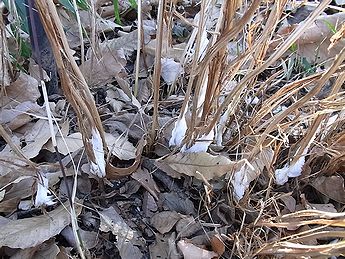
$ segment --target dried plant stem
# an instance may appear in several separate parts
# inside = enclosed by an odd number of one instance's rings
[[[141,6],[141,0],[138,0],[138,35],[137,50],[137,54],[135,66],[135,79],[134,88],[133,92],[135,97],[139,96],[138,95],[139,86],[139,82],[140,56],[140,52],[141,48],[142,40],[141,36],[143,32],[142,18],[141,11],[142,13]]]
[[[140,53],[142,44],[142,37],[141,37],[143,32],[142,21],[142,5],[141,0],[139,0],[137,1],[138,11],[137,9],[138,15],[138,30],[137,28],[138,36],[137,44],[136,63],[135,84],[134,87],[134,95],[136,98],[138,94],[139,82],[140,57]]]
[[[312,23],[324,9],[332,0],[325,0],[319,4],[319,5],[303,24],[298,27],[288,38],[284,43],[277,47],[275,52],[263,63],[255,69],[251,71],[243,78],[239,84],[232,93],[227,96],[222,104],[218,109],[211,123],[210,123],[205,131],[208,132],[210,131],[220,118],[221,114],[228,106],[232,100],[238,100],[243,89],[247,84],[249,82],[260,73],[266,69],[282,56],[290,47],[296,40]],[[221,48],[220,44],[221,40],[213,47],[208,59],[211,59]],[[259,4],[255,0],[248,11],[251,14],[254,8],[258,8],[253,4]],[[246,15],[241,18],[244,19]],[[224,37],[223,40],[228,37]],[[248,17],[248,19],[252,16]]]
[[[160,86],[161,64],[162,43],[163,39],[163,29],[164,23],[163,19],[165,7],[165,0],[160,0],[159,2],[158,13],[158,17],[157,22],[158,26],[157,31],[157,44],[155,52],[155,65],[153,77],[153,81],[154,93],[153,92],[154,98],[154,102],[153,119],[151,132],[150,137],[150,146],[152,145],[156,137],[156,132],[158,128],[158,110],[159,94]]]
[[[82,26],[79,13],[78,11],[78,7],[76,1],[77,0],[73,0],[73,7],[75,11],[78,24],[78,29],[80,41],[81,51],[81,63],[83,64],[85,60],[85,50],[83,42],[83,37]]]

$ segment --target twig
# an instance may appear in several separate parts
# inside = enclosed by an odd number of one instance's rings
[[[159,94],[160,86],[161,64],[161,55],[163,36],[163,19],[165,4],[165,0],[160,0],[158,10],[158,17],[157,22],[158,26],[157,31],[157,44],[155,52],[155,65],[153,78],[154,96],[154,104],[153,119],[151,133],[150,135],[151,137],[149,145],[151,146],[153,143],[156,137],[156,131],[158,127],[158,108]]]
[[[136,65],[135,83],[134,88],[134,96],[137,97],[138,93],[139,76],[140,62],[140,53],[142,41],[142,37],[141,36],[143,31],[142,22],[142,5],[141,0],[138,0],[138,30],[137,28],[138,34],[137,46]]]

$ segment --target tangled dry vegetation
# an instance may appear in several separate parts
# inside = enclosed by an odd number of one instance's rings
[[[74,1],[35,0],[36,6],[51,46],[59,77],[59,93],[51,94],[46,89],[50,79],[27,53],[30,43],[17,1],[1,1],[0,42],[1,57],[0,64],[1,87],[0,134],[0,254],[2,258],[196,258],[323,258],[344,255],[345,251],[344,123],[345,31],[343,1],[240,1],[205,0],[197,1],[108,1],[104,0]]]

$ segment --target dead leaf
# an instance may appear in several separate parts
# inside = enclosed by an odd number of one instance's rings
[[[151,225],[157,229],[161,234],[164,234],[170,231],[181,217],[177,212],[173,211],[162,211],[164,212],[160,212],[154,215],[150,220]]]
[[[113,82],[115,77],[121,73],[126,74],[124,67],[126,64],[126,59],[124,53],[122,49],[112,50],[104,48],[99,56],[91,58],[85,61],[80,67],[80,69],[85,78],[85,79],[90,87],[94,87],[104,85]]]
[[[55,259],[57,255],[60,251],[59,247],[55,244],[53,239],[53,242],[49,241],[46,242],[38,246],[24,249],[19,251],[12,256],[11,255],[11,259],[35,258]]]
[[[315,189],[331,199],[332,199],[338,202],[345,204],[345,195],[344,178],[338,175],[334,175],[329,177],[323,176],[319,176],[313,180],[311,184]]]
[[[38,88],[38,84],[37,80],[23,72],[21,72],[17,80],[10,85],[10,86],[6,88],[6,94],[2,97],[0,102],[0,106],[5,109],[11,109],[15,108],[19,104],[28,101],[35,102],[40,96]]]
[[[111,153],[117,157],[122,160],[128,160],[135,159],[136,155],[136,148],[134,147],[132,143],[130,143],[126,137],[122,135],[105,133],[105,140]]]
[[[202,229],[202,225],[197,220],[196,222],[193,216],[185,216],[178,221],[176,225],[176,229],[179,238],[189,237],[196,233]]]
[[[162,235],[158,233],[156,234],[155,239],[155,243],[149,246],[150,258],[157,258],[168,259],[166,258],[173,259],[180,259],[181,257],[177,251],[176,243],[176,233],[174,232],[170,234],[168,234]]]
[[[157,203],[156,202],[152,195],[148,192],[147,191],[144,193],[143,204],[143,212],[144,212],[146,217],[151,218],[158,209]]]
[[[32,177],[20,177],[18,181],[18,182],[13,181],[15,183],[10,190],[7,191],[5,195],[3,200],[0,203],[0,212],[10,212],[14,211],[17,207],[17,206],[21,199],[27,198],[33,194],[33,190],[32,188],[36,180]]]
[[[168,193],[160,193],[159,195],[159,199],[162,203],[164,208],[167,208],[168,210],[175,211],[182,214],[187,215],[195,215],[195,210],[193,202],[187,197],[185,195],[176,193],[177,192],[172,192]]]
[[[308,203],[308,207],[309,206],[312,208],[310,209],[314,209],[316,210],[328,212],[337,213],[337,211],[335,207],[332,203],[324,204],[320,204]]]
[[[345,19],[345,14],[341,12],[335,14],[329,15],[322,15],[318,17],[315,21],[300,37],[296,42],[297,46],[297,53],[301,56],[306,58],[308,62],[320,64],[320,63],[333,57],[337,55],[344,46],[344,42],[339,41],[336,45],[329,49],[331,38],[333,35],[333,29],[337,31],[339,30],[341,25]],[[290,26],[287,28],[281,28],[278,37],[283,37],[289,35],[291,30],[296,26]],[[269,48],[273,49],[272,46]]]
[[[39,119],[35,124],[30,131],[27,132],[24,137],[25,137],[25,141],[27,144],[22,150],[24,154],[25,154],[27,158],[33,158],[37,156],[45,143],[51,138],[51,134],[49,128],[49,124],[48,120]],[[56,134],[57,130],[55,127],[55,132]]]
[[[169,167],[174,172],[185,174],[189,176],[193,176],[200,180],[204,179],[209,180],[218,177],[220,177],[229,172],[233,169],[236,164],[229,159],[225,157],[220,155],[216,156],[211,155],[205,152],[198,153],[178,153],[174,155],[169,156],[163,159],[159,159],[155,161],[156,166],[162,170],[164,170],[164,165]],[[165,172],[173,177],[176,175]]]
[[[133,139],[138,140],[139,140],[146,134],[148,125],[152,122],[152,118],[149,116],[145,114],[133,113],[126,113],[124,114],[115,116],[114,118],[110,119],[105,122],[105,125],[110,128],[110,133],[113,134],[116,132],[123,133],[127,133],[128,131],[128,136]]]
[[[215,235],[210,239],[212,240],[210,240],[213,251],[217,253],[220,257],[225,251],[225,247],[224,243],[221,238],[220,235]]]
[[[289,212],[295,212],[296,210],[296,201],[291,195],[288,195],[284,196],[280,197],[280,198],[283,202],[286,208]]]
[[[182,252],[184,256],[184,259],[196,259],[194,258],[203,259],[210,259],[219,256],[215,252],[206,250],[198,247],[194,245],[183,240],[180,240],[177,245],[178,247]]]
[[[72,153],[83,147],[83,145],[82,136],[80,132],[75,132],[77,133],[73,133],[65,137],[57,136],[56,137],[57,145],[59,153],[64,154],[62,155],[67,155],[68,153]]]
[[[113,207],[109,207],[101,212],[99,212],[100,218],[101,218],[100,231],[106,232],[111,231],[115,236],[116,234],[117,240],[116,245],[119,251],[121,258],[126,258],[141,259],[143,256],[138,247],[134,246],[139,242],[138,234],[130,228],[122,218],[115,210]]]
[[[6,125],[9,129],[14,130],[18,129],[19,128],[32,120],[32,117],[28,114],[34,114],[40,116],[45,116],[45,112],[43,108],[36,103],[32,101],[26,101],[21,103],[20,103],[12,108],[7,108],[1,109],[0,114],[0,122],[2,125]]]
[[[169,85],[173,84],[181,74],[183,70],[183,69],[180,63],[174,61],[174,59],[168,58],[162,58],[161,63],[162,68],[161,69],[161,75],[164,81]]]
[[[52,211],[40,216],[29,218],[14,220],[2,226],[1,231],[2,233],[0,237],[0,247],[5,246],[12,248],[19,248],[23,249],[36,246],[53,237],[61,232],[63,228],[70,224],[70,213],[66,210],[67,204],[63,205],[65,206],[60,206]],[[81,207],[77,205],[76,210],[76,214],[79,215],[81,211]]]
[[[86,231],[81,229],[79,229],[78,233],[79,233],[81,241],[82,241],[83,245],[86,249],[90,249],[96,246],[98,241],[98,233],[90,231]],[[76,247],[76,243],[72,227],[70,226],[68,226],[62,230],[61,234],[71,246]]]
[[[138,168],[131,176],[132,178],[136,180],[148,191],[149,191],[152,196],[157,200],[158,200],[158,195],[156,195],[160,192],[158,187],[155,182],[152,176],[147,169]]]

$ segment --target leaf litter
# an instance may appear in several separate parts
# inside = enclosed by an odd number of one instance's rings
[[[50,42],[59,73],[61,92],[42,100],[44,92],[41,81],[49,79],[45,70],[40,76],[40,68],[25,52],[25,46],[29,46],[28,31],[20,21],[19,5],[0,4],[0,49],[6,58],[0,60],[0,136],[0,222],[2,233],[0,238],[1,256],[17,258],[63,258],[79,256],[83,258],[227,258],[308,257],[344,255],[344,143],[344,18],[341,1],[306,2],[284,1],[265,3],[258,1],[150,1],[142,3],[131,1],[94,1],[90,4],[80,0],[75,8],[70,1],[35,1]]]

